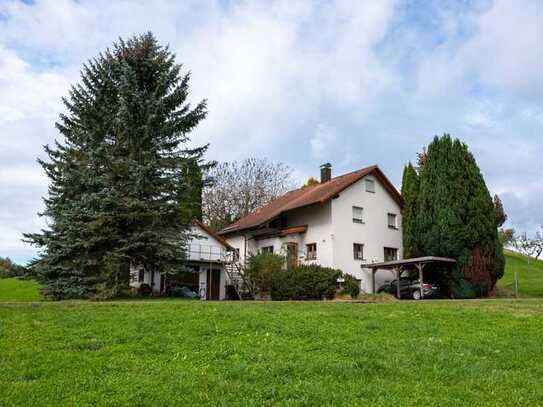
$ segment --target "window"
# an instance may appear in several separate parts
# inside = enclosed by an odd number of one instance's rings
[[[138,281],[139,283],[143,283],[144,281],[144,270],[142,267],[140,270],[139,268],[138,275]]]
[[[239,248],[235,248],[233,252],[233,261],[239,261],[240,259],[240,250]]]
[[[352,214],[353,222],[360,223],[364,223],[363,220],[363,208],[355,206],[353,206],[352,209]]]
[[[264,254],[273,254],[273,251],[274,247],[272,246],[261,247],[261,253]]]
[[[315,260],[317,257],[317,245],[316,243],[306,244],[306,260]]]
[[[363,244],[355,243],[353,245],[353,249],[354,259],[357,260],[364,260],[363,251],[364,246]]]
[[[384,261],[393,261],[398,260],[398,249],[385,247],[384,250]]]
[[[388,227],[392,229],[398,229],[397,222],[397,216],[396,214],[388,213],[387,217],[388,219]]]
[[[371,193],[375,193],[375,181],[371,179],[366,179],[365,182],[365,187],[366,191]]]

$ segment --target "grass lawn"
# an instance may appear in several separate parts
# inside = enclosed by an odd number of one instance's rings
[[[543,352],[543,300],[481,300],[477,301],[450,301],[404,302],[385,304],[308,303],[248,303],[169,301],[95,303],[81,302],[0,304],[0,405],[252,405],[290,404],[299,405],[449,405],[543,405]]]
[[[514,272],[518,272],[519,278],[519,293],[521,297],[534,297],[543,298],[543,261],[532,259],[528,259],[528,257],[509,251],[505,251],[506,259],[506,268],[504,276],[497,283],[499,294],[507,296],[513,294],[514,290],[513,291]]]
[[[41,299],[40,286],[35,280],[21,280],[14,278],[0,278],[0,301],[36,301]]]

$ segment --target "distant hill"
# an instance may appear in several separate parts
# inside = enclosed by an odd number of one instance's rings
[[[514,278],[514,272],[518,272],[519,278],[519,292],[521,297],[532,297],[543,298],[543,261],[534,259],[511,251],[505,250],[506,266],[505,273],[502,279],[498,281],[498,296],[511,296],[514,292],[513,284]]]

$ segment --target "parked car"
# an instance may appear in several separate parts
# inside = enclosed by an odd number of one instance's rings
[[[194,299],[200,298],[200,296],[195,292],[188,287],[184,286],[176,286],[171,288],[170,289],[168,295],[172,297],[178,297]]]
[[[405,299],[409,298],[419,300],[422,298],[419,278],[415,279],[407,277],[400,277],[400,294],[401,298]],[[424,298],[434,298],[439,297],[440,293],[439,285],[428,282],[423,284],[422,291]],[[378,289],[378,293],[381,293],[385,292],[393,295],[397,297],[397,279],[395,279],[385,284]]]

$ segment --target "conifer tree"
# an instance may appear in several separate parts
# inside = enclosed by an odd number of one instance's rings
[[[402,209],[402,226],[403,236],[404,258],[410,258],[418,256],[415,226],[415,218],[417,210],[417,202],[420,182],[419,177],[415,169],[411,163],[408,163],[404,168],[402,183],[402,188],[401,192],[404,199],[404,206]]]
[[[503,274],[504,263],[502,249],[498,237],[494,205],[481,173],[472,155],[466,145],[457,140],[452,140],[449,135],[435,138],[428,148],[426,162],[420,176],[420,188],[417,203],[415,222],[416,239],[420,255],[428,255],[458,258],[459,269],[454,282],[454,295],[465,297],[484,295],[494,287],[495,283]]]
[[[186,200],[194,196],[195,185],[202,185],[201,171],[187,171],[187,167],[200,167],[207,146],[187,149],[188,135],[206,115],[205,100],[192,108],[187,102],[190,75],[181,73],[181,65],[176,64],[174,56],[167,48],[159,45],[151,32],[116,44],[83,67],[80,83],[72,86],[69,96],[64,102],[67,111],[56,125],[64,139],[45,149],[50,159],[40,162],[51,181],[43,215],[47,218],[49,227],[41,233],[24,235],[27,240],[41,248],[41,256],[33,265],[48,282],[46,292],[57,298],[90,296],[100,290],[114,296],[118,288],[128,283],[128,271],[131,264],[143,265],[147,269],[162,273],[180,269],[191,216],[184,208],[188,207]]]

